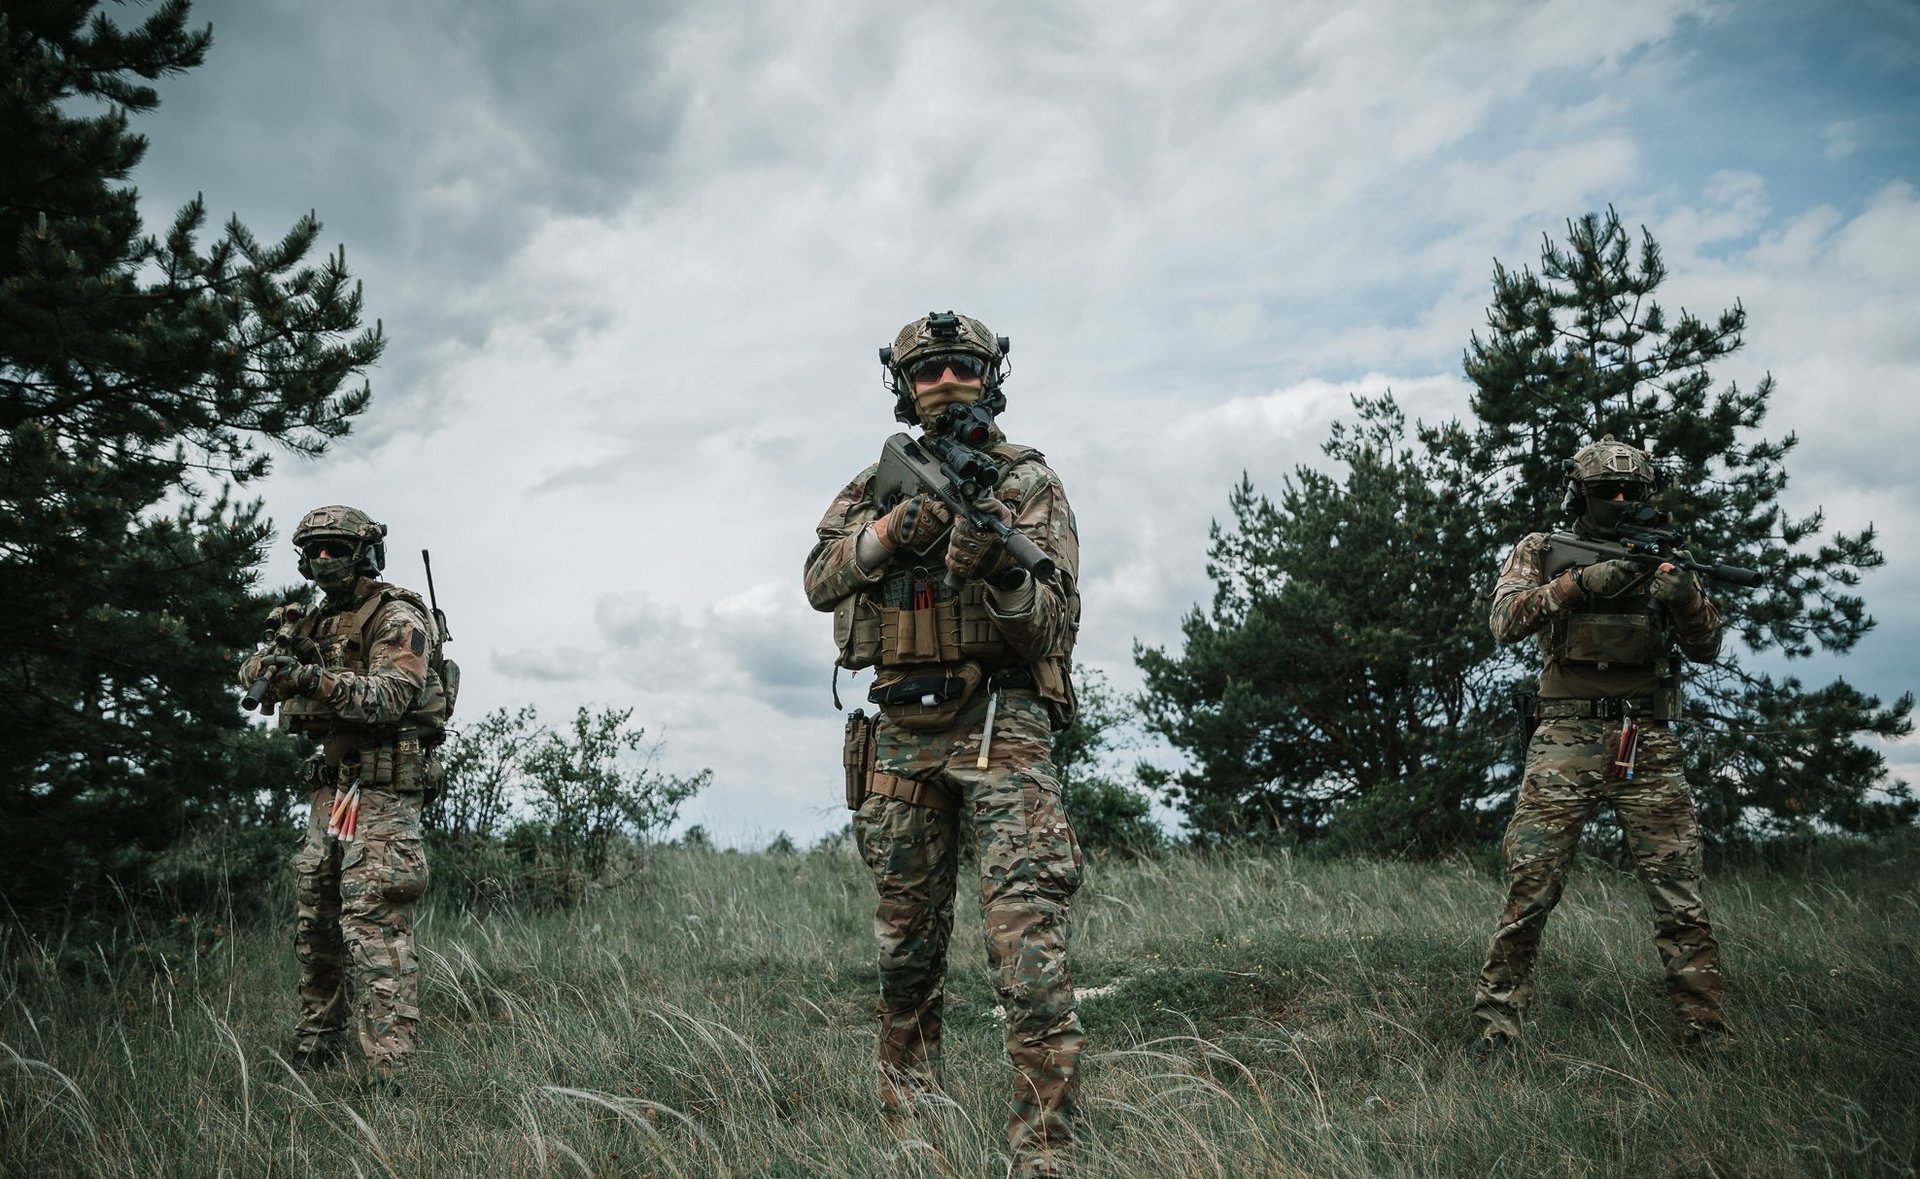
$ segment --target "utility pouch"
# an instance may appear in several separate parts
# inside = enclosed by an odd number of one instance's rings
[[[935,731],[951,728],[985,678],[979,663],[967,662],[947,667],[940,666],[890,669],[879,672],[868,697],[891,721],[908,731]]]
[[[1065,658],[1044,658],[1031,665],[1031,674],[1035,690],[1041,697],[1048,710],[1053,730],[1058,732],[1070,727],[1077,713],[1077,698],[1072,681],[1070,665]]]
[[[845,798],[848,809],[857,811],[868,795],[875,757],[874,717],[870,717],[861,709],[855,709],[847,716],[843,746],[843,765],[845,781]]]
[[[882,627],[879,609],[868,595],[857,593],[848,596],[836,606],[833,614],[834,632],[838,665],[849,670],[858,670],[872,666],[879,661],[882,644]]]
[[[1650,668],[1660,659],[1662,645],[1650,618],[1646,614],[1598,613],[1574,615],[1567,620],[1563,660],[1568,663],[1589,664],[1604,670],[1610,668]]]

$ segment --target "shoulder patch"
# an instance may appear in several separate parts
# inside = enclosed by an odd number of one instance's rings
[[[427,646],[425,633],[417,627],[410,627],[411,633],[410,645],[413,654],[417,656],[425,656]]]

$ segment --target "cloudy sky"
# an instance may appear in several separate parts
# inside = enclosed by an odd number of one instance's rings
[[[198,0],[216,41],[205,67],[162,83],[163,108],[138,122],[153,146],[136,179],[154,225],[195,194],[267,237],[316,209],[391,338],[369,413],[324,462],[283,458],[261,492],[283,530],[315,503],[352,502],[390,523],[393,578],[420,585],[418,549],[429,545],[466,677],[462,713],[532,702],[553,722],[584,703],[633,707],[673,773],[711,766],[715,784],[685,814],[734,844],[838,828],[838,720],[829,700],[830,624],[801,598],[798,576],[820,511],[894,427],[874,352],[910,317],[951,306],[1014,340],[1008,433],[1045,451],[1067,485],[1082,528],[1085,604],[1080,660],[1133,687],[1132,643],[1173,643],[1182,613],[1206,597],[1205,535],[1243,469],[1266,491],[1317,450],[1351,393],[1392,389],[1417,417],[1464,412],[1460,352],[1485,312],[1494,260],[1528,265],[1568,217],[1611,204],[1666,248],[1669,304],[1712,314],[1738,300],[1750,311],[1748,345],[1721,377],[1780,382],[1766,434],[1797,434],[1788,502],[1849,530],[1873,523],[1890,558],[1863,590],[1881,627],[1855,656],[1798,669],[1891,696],[1920,684],[1920,473],[1920,10],[1906,0],[1550,3],[1390,0],[876,3],[861,0],[694,3]],[[1890,751],[1902,776],[1920,781],[1920,745]],[[269,573],[296,579],[284,542]]]

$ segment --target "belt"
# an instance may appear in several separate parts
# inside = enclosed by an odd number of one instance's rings
[[[869,793],[887,796],[909,804],[941,811],[958,810],[959,800],[944,788],[932,783],[906,778],[884,772],[875,772],[871,776],[868,786]]]
[[[1536,703],[1536,715],[1541,719],[1597,719],[1620,720],[1629,710],[1639,722],[1645,724],[1664,724],[1665,720],[1656,720],[1654,716],[1654,699],[1650,697],[1631,698],[1570,699],[1560,698],[1541,698]]]
[[[944,700],[958,694],[964,689],[965,681],[957,677],[950,677],[943,669],[899,681],[882,687],[877,685],[869,691],[868,700],[878,705],[926,702],[928,696],[936,700]],[[1015,665],[988,672],[983,682],[991,689],[1031,689],[1036,686],[1030,665]]]

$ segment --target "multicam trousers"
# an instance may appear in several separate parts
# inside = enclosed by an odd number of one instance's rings
[[[875,773],[940,787],[959,807],[941,810],[878,794],[868,796],[854,818],[855,835],[879,891],[874,927],[879,950],[880,1090],[883,1107],[897,1113],[941,1088],[941,1036],[945,959],[952,926],[963,817],[977,854],[987,954],[995,986],[1007,1014],[1006,1048],[1015,1073],[1008,1136],[1018,1174],[1052,1174],[1071,1142],[1082,1035],[1067,962],[1068,902],[1081,880],[1081,857],[1050,761],[1051,723],[1044,703],[1028,689],[1002,689],[986,769],[976,769],[985,715],[985,690],[946,731],[907,733],[882,715],[876,730]]]
[[[418,967],[413,930],[415,905],[428,879],[421,825],[422,793],[362,786],[357,835],[348,843],[326,835],[335,790],[324,786],[313,793],[306,837],[294,860],[297,905],[296,956],[299,964],[297,1037],[304,1049],[341,1037],[346,1028],[350,992],[355,1004],[357,1039],[366,1058],[377,1065],[395,1065],[413,1049],[418,1019]]]
[[[1562,895],[1573,850],[1588,819],[1602,802],[1613,806],[1654,913],[1656,940],[1674,1009],[1685,1027],[1717,1030],[1721,1020],[1722,983],[1717,945],[1700,892],[1701,841],[1678,739],[1670,729],[1652,724],[1642,727],[1634,778],[1611,777],[1620,722],[1597,719],[1560,719],[1543,722],[1532,739],[1525,775],[1503,845],[1510,881],[1507,905],[1490,943],[1473,1009],[1485,1035],[1516,1035],[1533,993],[1533,966],[1543,926]]]

